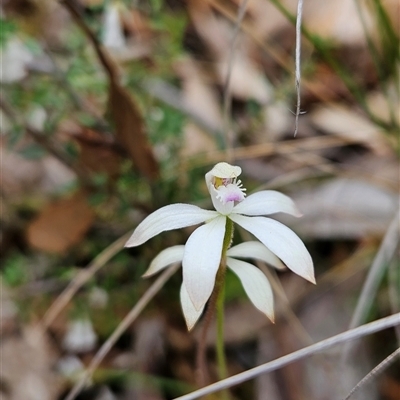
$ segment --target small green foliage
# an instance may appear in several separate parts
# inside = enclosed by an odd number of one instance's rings
[[[243,287],[238,277],[228,269],[225,278],[225,294],[226,302],[228,303],[235,300],[242,299],[246,297]]]
[[[159,13],[162,9],[164,5],[164,1],[162,0],[150,0],[150,6],[153,12],[155,13]]]
[[[261,106],[257,101],[253,100],[250,99],[246,104],[246,110],[250,117],[259,118],[262,111],[262,107]]]
[[[27,273],[28,261],[25,256],[16,253],[6,258],[4,262],[3,267],[2,274],[1,274],[6,284],[7,285],[13,287],[18,286],[27,282],[28,280],[29,273]]]
[[[0,18],[0,27],[1,25],[0,32],[0,48],[2,48],[5,46],[9,39],[13,37],[17,31],[17,26],[15,22],[11,20],[8,19]]]
[[[146,123],[150,138],[151,138],[154,143],[167,143],[164,141],[180,141],[184,122],[185,122],[186,118],[182,113],[164,104],[160,103],[151,108],[150,112],[146,114]]]
[[[43,158],[47,153],[43,148],[43,147],[35,143],[31,143],[18,150],[18,153],[24,157],[24,158],[32,160],[37,160]]]

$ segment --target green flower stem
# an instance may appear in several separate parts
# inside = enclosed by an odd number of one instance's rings
[[[218,371],[220,380],[225,379],[228,375],[227,370],[227,366],[224,343],[224,311],[225,289],[226,256],[226,254],[232,242],[234,230],[233,222],[227,217],[226,228],[224,239],[220,266],[216,278],[215,290],[217,293],[216,305],[217,321],[217,333],[216,350]],[[224,390],[221,394],[223,400],[229,399],[229,393]]]
[[[217,335],[216,350],[218,370],[220,380],[224,379],[228,376],[227,371],[227,366],[224,345],[224,308],[225,288],[224,275],[226,274],[221,275],[222,277],[218,292],[217,303],[216,301],[217,324]]]

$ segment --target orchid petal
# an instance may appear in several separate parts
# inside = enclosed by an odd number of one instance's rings
[[[302,215],[291,198],[279,192],[271,190],[267,190],[265,191],[261,191],[250,195],[234,207],[232,211],[234,213],[252,216],[267,215],[280,212],[286,213],[298,217]]]
[[[263,217],[249,217],[236,214],[231,214],[229,218],[247,230],[255,236],[269,249],[285,263],[287,267],[300,276],[313,283],[315,282],[312,258],[300,238],[290,229],[281,223],[272,219]]]
[[[282,261],[266,247],[261,243],[257,241],[251,241],[247,242],[244,242],[232,247],[227,251],[227,255],[231,257],[246,258],[251,258],[260,260],[278,269],[284,269],[286,268]]]
[[[163,250],[152,260],[149,267],[145,273],[144,273],[143,277],[148,277],[156,273],[172,264],[182,261],[184,252],[184,245],[176,245],[178,246],[173,246]]]
[[[182,266],[183,264],[183,281],[194,306],[198,311],[202,308],[210,296],[214,287],[216,274],[220,264],[226,221],[226,217],[220,215],[194,231],[186,243]]]
[[[188,330],[190,331],[194,326],[204,310],[204,305],[200,310],[196,310],[191,300],[184,284],[182,283],[180,293],[180,299],[183,313]]]
[[[271,287],[267,278],[260,269],[246,262],[227,257],[227,265],[239,278],[247,295],[256,308],[262,312],[274,323],[273,294]]]
[[[173,204],[161,208],[157,210],[144,219],[137,227],[130,238],[125,245],[127,247],[139,246],[151,238],[164,231],[176,229],[198,224],[204,222],[217,216],[219,214],[214,211],[204,210],[196,206],[187,204]]]

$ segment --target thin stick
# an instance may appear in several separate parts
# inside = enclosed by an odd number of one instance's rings
[[[226,357],[225,353],[224,340],[224,311],[225,289],[225,269],[221,274],[223,278],[220,278],[218,294],[216,308],[217,306],[217,333],[216,350],[219,379],[223,379],[228,377]],[[224,393],[225,398],[226,397]]]
[[[136,304],[121,322],[112,334],[102,346],[92,360],[84,374],[71,390],[65,400],[74,400],[81,391],[101,362],[111,349],[116,342],[126,330],[140,314],[153,297],[154,297],[167,281],[177,270],[180,266],[180,264],[175,264],[165,270],[149,288]]]
[[[399,240],[399,222],[400,210],[398,210],[388,228],[383,239],[380,247],[374,259],[364,284],[354,312],[348,329],[351,329],[357,326],[363,321],[373,302],[375,295],[385,271],[396,250]],[[344,363],[349,354],[351,347],[350,343],[344,346],[342,354],[342,362]]]
[[[348,395],[344,400],[348,400],[353,394],[373,378],[376,378],[377,375],[381,373],[393,363],[396,359],[396,357],[400,356],[400,347],[392,353],[379,364],[372,370],[353,388]]]
[[[344,342],[374,333],[400,324],[400,313],[395,314],[344,332],[326,339],[277,359],[228,378],[183,396],[177,398],[174,400],[192,400],[238,384],[254,378],[260,375],[283,367],[291,363]]]
[[[202,325],[202,329],[201,333],[197,347],[196,356],[196,382],[199,387],[203,387],[207,384],[208,380],[208,373],[206,359],[206,352],[207,334],[212,320],[215,312],[216,304],[218,294],[216,290],[214,289],[208,303],[206,312],[204,317],[204,321]]]
[[[88,267],[82,270],[78,274],[67,287],[53,303],[46,312],[41,322],[42,327],[45,331],[49,327],[54,320],[70,301],[80,288],[93,277],[96,272],[101,268],[124,247],[123,246],[130,236],[131,232],[128,233],[119,238],[99,254],[94,259]]]
[[[236,42],[241,25],[242,21],[244,17],[247,6],[248,0],[243,0],[238,10],[237,18],[234,32],[233,34],[229,51],[228,67],[226,79],[225,80],[223,94],[224,92],[223,105],[223,112],[224,130],[226,157],[228,162],[233,162],[233,155],[232,153],[233,147],[230,122],[231,104],[231,100],[230,83],[233,66],[233,62],[234,58]]]
[[[296,43],[295,66],[295,80],[297,97],[297,101],[295,119],[295,125],[294,138],[297,134],[298,128],[298,124],[299,116],[301,111],[300,106],[301,102],[300,95],[301,66],[300,58],[301,54],[301,28],[302,18],[303,0],[299,0],[298,3],[296,25]]]
[[[389,280],[388,285],[388,293],[389,301],[392,313],[400,312],[400,270],[398,266],[399,261],[398,258],[394,258],[391,263],[389,267],[388,280]],[[395,328],[396,337],[397,337],[398,346],[400,346],[400,326]]]

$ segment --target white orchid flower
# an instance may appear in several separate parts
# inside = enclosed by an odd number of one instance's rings
[[[239,278],[247,295],[257,309],[264,313],[272,322],[274,319],[273,294],[268,280],[261,270],[249,263],[235,259],[238,258],[251,258],[260,260],[278,269],[284,269],[285,267],[281,260],[277,257],[262,244],[256,241],[250,241],[232,247],[227,252],[226,264]],[[168,248],[160,252],[153,260],[143,277],[147,277],[151,276],[174,263],[180,262],[184,259],[185,245],[176,245]],[[182,308],[188,330],[191,330],[203,312],[204,306],[197,310],[194,306],[186,289],[184,284],[182,284],[180,294]]]
[[[280,222],[261,216],[282,212],[297,216],[301,215],[292,200],[287,196],[279,192],[270,190],[258,192],[245,197],[245,191],[238,177],[241,173],[240,167],[221,162],[215,165],[213,169],[205,175],[206,184],[216,211],[204,210],[196,206],[187,204],[174,204],[163,207],[152,213],[141,222],[125,245],[127,247],[139,246],[151,238],[164,231],[182,228],[202,223],[206,223],[197,228],[189,237],[184,248],[182,261],[183,273],[183,282],[182,297],[188,297],[196,311],[202,310],[213,290],[216,276],[221,260],[225,233],[228,219],[244,228],[256,237],[292,271],[311,282],[315,283],[312,259],[302,241],[295,233]],[[230,262],[230,268],[235,270],[235,263],[240,261]]]

